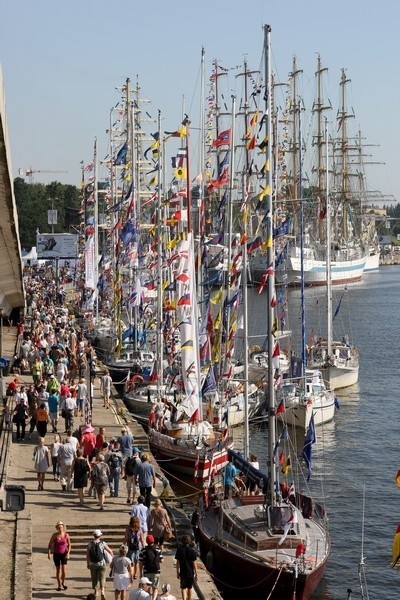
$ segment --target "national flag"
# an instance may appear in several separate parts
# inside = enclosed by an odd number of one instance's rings
[[[397,527],[395,535],[393,540],[392,555],[392,559],[391,568],[394,568],[397,564],[400,559],[400,523]],[[400,570],[400,566],[398,566],[397,569]]]
[[[221,132],[217,137],[212,143],[211,146],[214,147],[219,147],[225,145],[230,145],[231,131],[230,129]]]
[[[207,190],[210,191],[214,188],[218,188],[229,183],[229,170],[227,166],[223,171],[221,175],[215,180],[210,182],[207,186]]]
[[[251,241],[246,244],[247,250],[248,255],[261,246],[262,242],[262,240],[261,236],[258,236]]]
[[[303,449],[303,457],[306,463],[308,475],[307,480],[309,480],[311,475],[312,469],[312,446],[316,441],[316,433],[314,419],[314,414],[312,414],[309,423]]]
[[[283,535],[282,536],[278,542],[278,545],[281,545],[285,540],[289,532],[293,525],[297,524],[298,522],[297,510],[295,509],[294,509],[291,516],[290,517],[284,527]]]
[[[284,414],[285,412],[285,403],[283,398],[279,403],[276,410],[276,415],[280,414]]]
[[[178,306],[190,306],[191,304],[190,293],[186,293],[178,300],[177,305]]]

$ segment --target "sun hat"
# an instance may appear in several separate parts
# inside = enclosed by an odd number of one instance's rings
[[[102,536],[103,534],[101,530],[99,529],[95,529],[93,532],[93,537],[98,538]]]
[[[141,579],[140,577],[139,584],[143,584],[152,585],[152,582],[146,577],[142,577]]]
[[[64,523],[62,521],[58,521],[55,526],[56,527],[58,527],[60,525],[64,526]]]
[[[153,544],[155,540],[153,535],[148,535],[146,538],[146,542],[149,544]]]
[[[83,427],[82,433],[90,433],[94,431],[94,429],[90,423],[86,424],[85,423],[84,429]]]

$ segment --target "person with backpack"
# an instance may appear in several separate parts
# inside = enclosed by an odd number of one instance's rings
[[[106,454],[105,461],[108,465],[110,470],[109,477],[110,497],[118,497],[119,493],[119,487],[120,477],[123,461],[122,454],[120,451],[118,442],[115,440],[111,440],[109,452]]]
[[[131,517],[127,528],[125,532],[125,536],[124,541],[128,548],[127,556],[131,561],[133,565],[133,578],[136,579],[138,570],[140,552],[144,548],[145,544],[145,535],[141,528],[140,523],[140,519],[137,517]]]
[[[146,538],[146,547],[141,551],[139,556],[140,574],[141,577],[146,576],[152,583],[152,599],[155,600],[157,597],[160,578],[161,564],[163,560],[163,556],[159,548],[155,546],[155,541],[153,535],[148,535]]]
[[[128,457],[125,463],[125,473],[127,493],[127,504],[131,504],[135,501],[136,493],[136,481],[138,473],[138,467],[141,461],[139,457],[140,451],[138,447],[132,447],[132,455]]]
[[[22,403],[16,404],[12,420],[16,424],[17,432],[17,441],[25,439],[25,434],[26,420],[28,417],[27,407]]]
[[[104,460],[104,455],[100,453],[96,458],[96,461],[91,470],[91,476],[94,488],[96,489],[96,493],[98,500],[100,510],[104,510],[104,503],[106,490],[108,486],[109,481],[110,469],[108,465]]]
[[[101,600],[105,600],[105,589],[107,565],[109,561],[106,554],[111,555],[111,561],[112,559],[113,553],[109,546],[100,538],[104,535],[99,528],[93,531],[93,540],[88,543],[86,552],[87,568],[90,569],[93,590],[96,598],[97,598],[97,590],[100,589],[101,596]]]

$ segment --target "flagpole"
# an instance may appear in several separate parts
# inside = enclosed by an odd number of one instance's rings
[[[162,203],[164,183],[161,178],[164,177],[165,170],[163,162],[164,158],[165,141],[164,137],[159,147],[158,166],[157,215],[157,279],[157,353],[156,357],[157,369],[157,395],[160,396],[163,388],[163,334],[162,330],[163,326],[162,314],[162,285],[163,281],[162,274],[162,210]],[[158,114],[158,138],[160,141],[161,135],[161,112],[159,109]]]
[[[94,313],[97,321],[98,315],[98,279],[99,271],[98,273],[99,251],[99,241],[98,218],[98,170],[97,147],[97,138],[95,138],[94,143],[94,213],[94,282],[95,286],[94,291],[95,296],[94,301]]]

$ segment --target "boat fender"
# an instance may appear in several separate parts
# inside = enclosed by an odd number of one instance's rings
[[[206,559],[205,562],[207,570],[212,572],[214,564],[214,559],[212,550],[209,550],[206,555]]]

